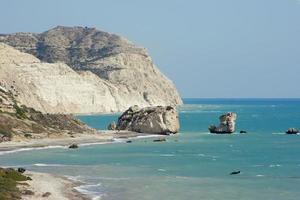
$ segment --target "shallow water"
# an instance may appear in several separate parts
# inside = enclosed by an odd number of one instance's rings
[[[34,151],[28,151],[11,154],[1,155],[0,160],[0,165],[13,166],[24,166],[29,169],[44,172],[50,172],[70,176],[74,179],[83,180],[86,184],[77,189],[83,192],[87,192],[95,197],[99,196],[103,199],[125,200],[134,199],[148,200],[157,199],[175,200],[196,199],[240,199],[279,199],[299,199],[300,192],[297,187],[300,183],[300,135],[286,135],[282,133],[289,127],[300,127],[300,99],[280,100],[270,100],[252,99],[248,100],[210,99],[185,99],[185,105],[179,108],[180,112],[181,129],[180,134],[168,138],[167,142],[153,143],[151,138],[141,139],[129,144],[121,143],[85,146],[78,149],[57,148]],[[218,115],[228,111],[238,112],[238,130],[247,130],[248,134],[218,135],[207,134],[207,125],[218,122]],[[82,120],[95,128],[105,128],[109,121],[118,119],[116,115],[104,115],[100,116],[78,116]],[[239,169],[241,174],[232,176],[228,174]]]

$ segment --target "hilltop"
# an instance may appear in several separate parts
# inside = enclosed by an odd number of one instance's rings
[[[1,79],[16,89],[20,95],[16,98],[23,104],[37,109],[43,112],[58,113],[85,113],[118,112],[123,111],[133,105],[138,105],[142,107],[161,105],[181,105],[182,101],[174,85],[167,77],[163,75],[153,63],[145,48],[138,47],[126,39],[122,37],[92,28],[82,27],[67,27],[59,26],[40,34],[26,33],[20,33],[0,35],[0,41],[9,45],[0,45],[0,70],[2,75]],[[16,81],[15,75],[23,78]],[[14,77],[9,75],[13,73]]]

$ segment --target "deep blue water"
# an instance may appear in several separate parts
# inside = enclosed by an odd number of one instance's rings
[[[297,187],[300,183],[300,135],[284,135],[285,130],[290,127],[300,127],[300,99],[184,99],[185,105],[179,108],[181,129],[179,134],[168,138],[165,143],[153,143],[151,139],[140,139],[129,144],[121,143],[85,146],[75,150],[60,148],[21,152],[13,154],[5,154],[0,157],[0,165],[15,166],[25,166],[30,169],[38,171],[43,171],[70,176],[86,182],[86,186],[79,188],[92,192],[94,196],[102,195],[102,199],[126,200],[163,199],[169,200],[214,199],[238,200],[251,199],[279,200],[284,199],[299,199],[300,193]],[[218,135],[209,134],[207,130],[208,125],[218,123],[218,118],[222,113],[231,111],[238,113],[237,130],[246,130],[248,134]],[[77,116],[83,121],[95,128],[104,129],[110,121],[116,120],[118,115],[101,115],[97,116]],[[228,173],[240,169],[241,174],[232,176]]]

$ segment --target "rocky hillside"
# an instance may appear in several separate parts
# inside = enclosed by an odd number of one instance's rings
[[[14,47],[19,50],[33,55],[39,59],[32,59],[31,67],[21,67],[26,69],[18,69],[22,77],[35,86],[39,93],[34,94],[36,98],[35,102],[28,102],[24,101],[24,104],[32,106],[36,104],[40,104],[38,108],[45,112],[70,112],[75,113],[108,112],[123,111],[129,107],[136,104],[142,107],[158,105],[178,105],[182,103],[181,99],[173,83],[162,74],[153,63],[146,50],[135,45],[122,37],[112,34],[100,31],[94,28],[74,27],[62,27],[60,26],[40,34],[23,33],[19,33],[8,35],[0,35],[0,41]],[[24,62],[17,62],[12,59],[7,58],[11,64],[24,65]],[[39,58],[43,62],[55,63],[60,62],[66,64],[48,64],[40,63]],[[62,81],[59,77],[66,77]],[[36,73],[40,73],[40,78]],[[19,100],[23,102],[24,98]],[[51,85],[55,83],[55,87]]]
[[[22,141],[25,139],[35,139],[53,137],[73,137],[79,134],[92,134],[96,133],[96,130],[90,128],[81,122],[70,115],[58,114],[44,114],[32,108],[27,107],[18,103],[15,99],[18,95],[13,87],[8,87],[2,83],[0,86],[0,143],[3,142],[12,140],[17,141]]]

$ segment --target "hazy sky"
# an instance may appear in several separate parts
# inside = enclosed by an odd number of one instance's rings
[[[42,32],[58,25],[74,26],[76,25],[93,27],[122,35],[139,45],[146,47],[149,51],[155,63],[176,85],[183,97],[300,97],[300,0],[294,0],[142,0],[47,0],[1,0],[0,15],[0,33],[23,32]]]

